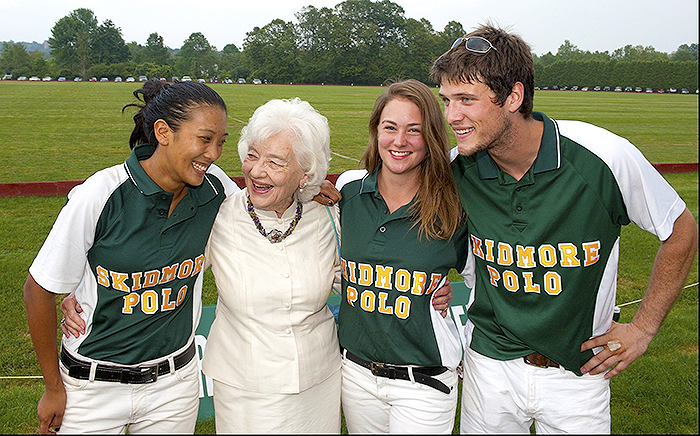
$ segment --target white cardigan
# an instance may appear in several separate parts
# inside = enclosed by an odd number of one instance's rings
[[[340,359],[335,320],[326,303],[334,284],[340,289],[340,267],[335,234],[327,208],[313,201],[303,205],[302,217],[291,235],[279,243],[272,244],[259,233],[247,211],[245,189],[224,200],[214,224],[205,253],[205,269],[211,264],[218,291],[216,317],[209,334],[203,360],[203,372],[214,379],[240,389],[262,393],[298,393],[318,384],[340,368]],[[296,212],[296,202],[278,219],[275,211],[255,210],[266,231],[276,228],[285,232]],[[339,231],[338,206],[329,208]]]

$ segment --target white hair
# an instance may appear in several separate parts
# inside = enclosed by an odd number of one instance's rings
[[[245,159],[251,145],[264,143],[274,136],[283,132],[289,133],[292,148],[298,164],[301,169],[308,178],[304,189],[295,191],[295,198],[302,203],[310,202],[320,191],[320,186],[326,176],[330,159],[330,131],[326,117],[322,115],[307,102],[294,97],[294,99],[274,99],[257,108],[247,124],[242,130],[238,145],[238,149],[241,162]]]

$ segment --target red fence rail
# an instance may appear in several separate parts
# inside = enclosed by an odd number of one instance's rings
[[[63,180],[65,181],[42,182],[4,183],[0,183],[0,197],[39,196],[52,196],[59,195],[64,196],[75,186],[83,182],[82,180]],[[699,163],[695,163],[668,163],[654,164],[655,168],[661,173],[677,173],[698,172]],[[244,186],[243,177],[231,177],[240,187]],[[329,174],[326,178],[334,183],[340,174]]]

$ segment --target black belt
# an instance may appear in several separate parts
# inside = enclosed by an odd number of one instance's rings
[[[98,364],[94,376],[94,380],[100,381],[117,382],[128,384],[142,384],[155,382],[159,376],[170,373],[170,366],[168,358],[160,362],[148,365],[140,366],[124,366],[118,365]],[[77,359],[61,348],[61,362],[68,368],[69,376],[79,379],[90,380],[91,363]],[[194,340],[187,349],[178,355],[173,357],[175,370],[178,370],[190,362],[195,355],[196,351]]]
[[[370,370],[373,375],[386,378],[393,379],[411,380],[408,367],[399,366],[383,363],[366,361],[345,350],[347,359]],[[449,369],[443,366],[438,367],[412,367],[413,377],[414,381],[434,388],[446,394],[450,393],[451,389],[439,380],[432,377],[441,374]]]

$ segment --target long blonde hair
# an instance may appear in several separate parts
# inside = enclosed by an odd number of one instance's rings
[[[378,148],[378,127],[382,111],[389,102],[400,97],[412,102],[419,108],[421,115],[421,135],[427,147],[426,156],[421,164],[421,181],[416,200],[411,208],[415,226],[419,224],[419,235],[434,239],[450,239],[458,228],[464,215],[460,202],[451,168],[448,154],[450,146],[447,129],[438,100],[428,86],[414,79],[392,83],[376,101],[369,122],[369,142],[359,165],[372,174],[381,166],[381,159]]]

